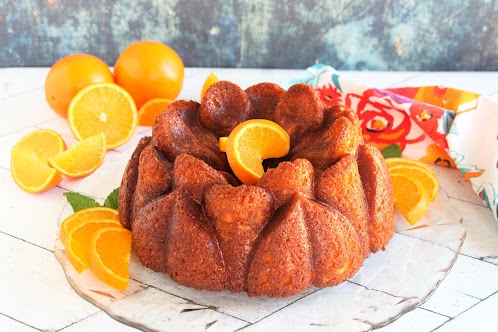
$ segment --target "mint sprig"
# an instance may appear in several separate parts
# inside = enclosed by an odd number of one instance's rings
[[[104,205],[102,206],[118,210],[119,188],[116,188],[109,194],[105,200]]]
[[[93,198],[89,196],[80,193],[74,192],[68,192],[63,194],[73,209],[74,212],[89,208],[102,206]],[[106,198],[103,206],[114,209],[118,209],[119,188],[115,188]]]

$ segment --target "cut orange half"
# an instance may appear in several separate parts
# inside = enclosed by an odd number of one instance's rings
[[[89,260],[89,265],[91,270],[97,278],[109,285],[118,289],[123,290],[126,288],[129,282],[129,263],[131,250],[132,236],[129,230],[122,228],[103,228],[96,232],[92,237],[90,245]]]
[[[66,146],[61,136],[57,133],[51,130],[36,130],[25,136],[12,148],[11,157],[11,173],[16,184],[25,191],[32,192],[41,192],[52,188],[62,181],[62,177],[59,171],[49,166],[48,159],[56,156],[63,152]]]
[[[89,252],[90,246],[90,241],[95,232],[101,229],[111,227],[118,228],[122,228],[120,224],[116,223],[115,220],[87,220],[71,230],[67,235],[65,245],[66,254],[73,267],[80,273],[88,267]]]
[[[59,232],[59,237],[62,243],[65,243],[66,237],[69,232],[76,227],[90,220],[99,220],[114,221],[119,224],[118,210],[105,207],[95,207],[81,210],[71,215],[64,220],[61,224]]]
[[[106,149],[111,150],[124,144],[133,136],[138,122],[137,117],[137,110],[132,97],[128,92],[116,84],[112,83],[96,83],[88,86],[79,91],[72,99],[68,111],[68,121],[72,132],[78,140],[83,140],[100,133],[104,133],[106,141]]]
[[[207,78],[204,83],[201,92],[200,99],[202,100],[203,97],[208,88],[215,83],[219,81],[219,79],[215,74],[213,71]]]
[[[140,126],[153,126],[155,121],[156,117],[160,114],[173,102],[169,99],[159,98],[155,98],[148,101],[139,109],[138,114],[138,121]]]
[[[394,191],[394,203],[396,208],[412,226],[423,217],[428,210],[429,206],[429,201],[427,192],[421,183],[415,179],[413,179],[403,174],[393,174],[391,175]]]
[[[245,184],[255,184],[264,173],[262,161],[269,158],[277,158],[285,156],[289,152],[290,146],[290,140],[289,136],[282,127],[272,121],[261,119],[254,119],[243,122],[233,129],[228,138],[220,138],[220,147],[226,151],[228,161],[235,175]]]
[[[66,176],[74,178],[82,177],[90,174],[96,170],[102,163],[106,152],[106,143],[104,134],[101,133],[90,137],[77,143],[55,157],[49,159],[48,161],[51,166]]]

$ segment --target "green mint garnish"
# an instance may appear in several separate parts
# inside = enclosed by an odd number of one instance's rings
[[[94,198],[80,193],[74,192],[68,192],[63,194],[75,212],[85,209],[95,207],[102,207]],[[108,195],[103,205],[102,206],[118,210],[118,206],[119,188],[116,188]]]
[[[66,192],[68,193],[64,193],[64,195],[69,203],[72,207],[74,212],[75,212],[88,208],[94,207],[98,207],[101,205],[95,201],[96,200],[90,197],[79,193],[73,192]]]
[[[119,188],[114,189],[106,198],[103,206],[114,209],[118,210],[118,208]]]

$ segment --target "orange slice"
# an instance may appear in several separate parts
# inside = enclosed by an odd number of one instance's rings
[[[391,175],[394,191],[394,203],[396,208],[412,226],[423,217],[429,208],[429,202],[428,195],[423,185],[417,180],[409,177],[403,174],[393,174]]]
[[[49,158],[54,157],[64,151],[66,146],[63,140],[59,134],[51,130],[37,130],[25,136],[12,148],[11,157],[11,173],[16,184],[25,191],[32,192],[41,192],[52,188],[62,181],[62,177],[59,171],[50,167],[47,161]]]
[[[138,112],[138,122],[140,126],[153,126],[155,121],[156,117],[164,111],[173,101],[169,99],[161,98],[155,98],[150,100],[143,105],[141,107]]]
[[[102,163],[106,152],[106,143],[104,134],[102,133],[90,137],[77,143],[55,157],[48,159],[49,165],[56,169],[63,174],[69,177],[76,178],[88,175],[95,171]]]
[[[114,221],[117,223],[119,223],[118,211],[110,208],[104,207],[95,207],[81,210],[71,215],[64,220],[61,224],[59,232],[59,237],[62,243],[65,243],[67,234],[72,230],[82,224],[90,220],[99,220]]]
[[[126,143],[131,138],[135,131],[138,122],[136,106],[132,98],[128,92],[119,86],[113,83],[96,83],[88,86],[79,91],[72,99],[68,111],[68,119],[71,130],[78,140],[83,140],[97,134],[104,133],[106,140],[106,147],[109,151]]]
[[[262,161],[269,158],[277,158],[285,156],[289,152],[290,146],[290,140],[289,136],[282,127],[272,121],[261,119],[254,119],[243,122],[234,128],[225,142],[225,138],[220,138],[220,147],[226,151],[228,161],[235,175],[245,184],[255,184],[264,173]]]
[[[432,172],[431,168],[426,164],[426,163],[406,158],[386,158],[385,161],[388,168],[391,168],[397,166],[409,166],[421,168],[427,171],[428,172]]]
[[[388,168],[391,175],[392,174],[403,174],[409,177],[418,181],[423,185],[425,189],[428,194],[429,201],[433,201],[436,197],[438,193],[439,185],[437,178],[433,171],[429,167],[429,170],[423,167],[413,166],[397,165]]]
[[[111,227],[118,228],[122,228],[120,224],[116,223],[115,220],[87,220],[71,230],[67,235],[65,243],[66,254],[73,267],[80,273],[88,267],[89,251],[90,241],[95,232],[101,229]]]
[[[212,72],[207,78],[205,81],[201,91],[200,99],[202,100],[203,97],[207,89],[213,84],[219,81],[219,78]]]
[[[129,264],[131,249],[132,238],[129,230],[122,228],[103,228],[96,232],[92,237],[90,245],[89,264],[91,270],[95,276],[109,285],[118,289],[123,290],[127,287],[129,280]]]

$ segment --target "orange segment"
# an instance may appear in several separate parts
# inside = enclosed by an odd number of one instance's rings
[[[68,113],[68,119],[70,127],[73,133],[78,140],[82,140],[101,133],[104,133],[108,150],[118,147],[124,144],[131,138],[135,131],[138,122],[137,117],[137,112],[135,104],[129,93],[119,86],[113,83],[97,83],[86,87],[79,91],[72,100],[69,106]]]
[[[173,101],[169,99],[159,98],[154,98],[145,103],[138,111],[138,121],[140,126],[153,126],[154,123],[157,116],[163,112]]]
[[[114,221],[117,223],[119,223],[118,211],[110,208],[104,207],[95,207],[81,210],[71,215],[64,220],[61,224],[59,232],[59,237],[62,243],[65,243],[67,234],[72,230],[82,224],[90,220],[99,220]]]
[[[11,157],[11,173],[16,184],[24,190],[31,192],[39,192],[47,190],[55,186],[62,181],[62,175],[55,169],[50,167],[47,160],[61,153],[66,147],[64,142],[59,134],[51,130],[37,130],[25,136],[12,148]]]
[[[427,193],[420,182],[403,174],[393,174],[391,175],[394,191],[394,203],[396,208],[405,218],[412,226],[423,217],[429,208],[429,201]]]
[[[213,84],[219,81],[219,78],[212,72],[207,78],[202,88],[200,97],[201,101],[207,89]]]
[[[289,136],[282,127],[272,121],[261,119],[252,119],[244,122],[238,125],[230,134],[226,142],[225,147],[229,164],[236,176],[245,184],[255,184],[260,177],[265,173],[262,164],[263,159],[283,157],[289,152],[290,146],[290,140]],[[220,146],[224,145],[224,138],[220,138]]]
[[[95,232],[103,228],[113,227],[116,228],[122,228],[121,225],[112,220],[109,221],[105,220],[87,220],[71,230],[67,235],[65,244],[67,257],[75,269],[80,273],[88,267],[89,251],[90,240]]]
[[[122,228],[103,228],[96,232],[93,236],[90,243],[89,264],[90,268],[96,277],[103,281],[107,284],[118,289],[123,290],[127,287],[129,280],[129,264],[131,249],[132,238],[129,230]]]
[[[390,174],[404,174],[412,179],[416,179],[423,185],[425,189],[428,194],[429,201],[433,201],[436,197],[438,193],[439,185],[438,181],[435,175],[432,170],[421,167],[415,166],[411,166],[398,165],[396,166],[388,167]]]
[[[76,178],[88,175],[95,171],[101,164],[104,158],[106,151],[106,143],[104,133],[90,137],[77,143],[65,151],[55,157],[48,160],[50,166],[56,169],[63,174],[70,177]]]

